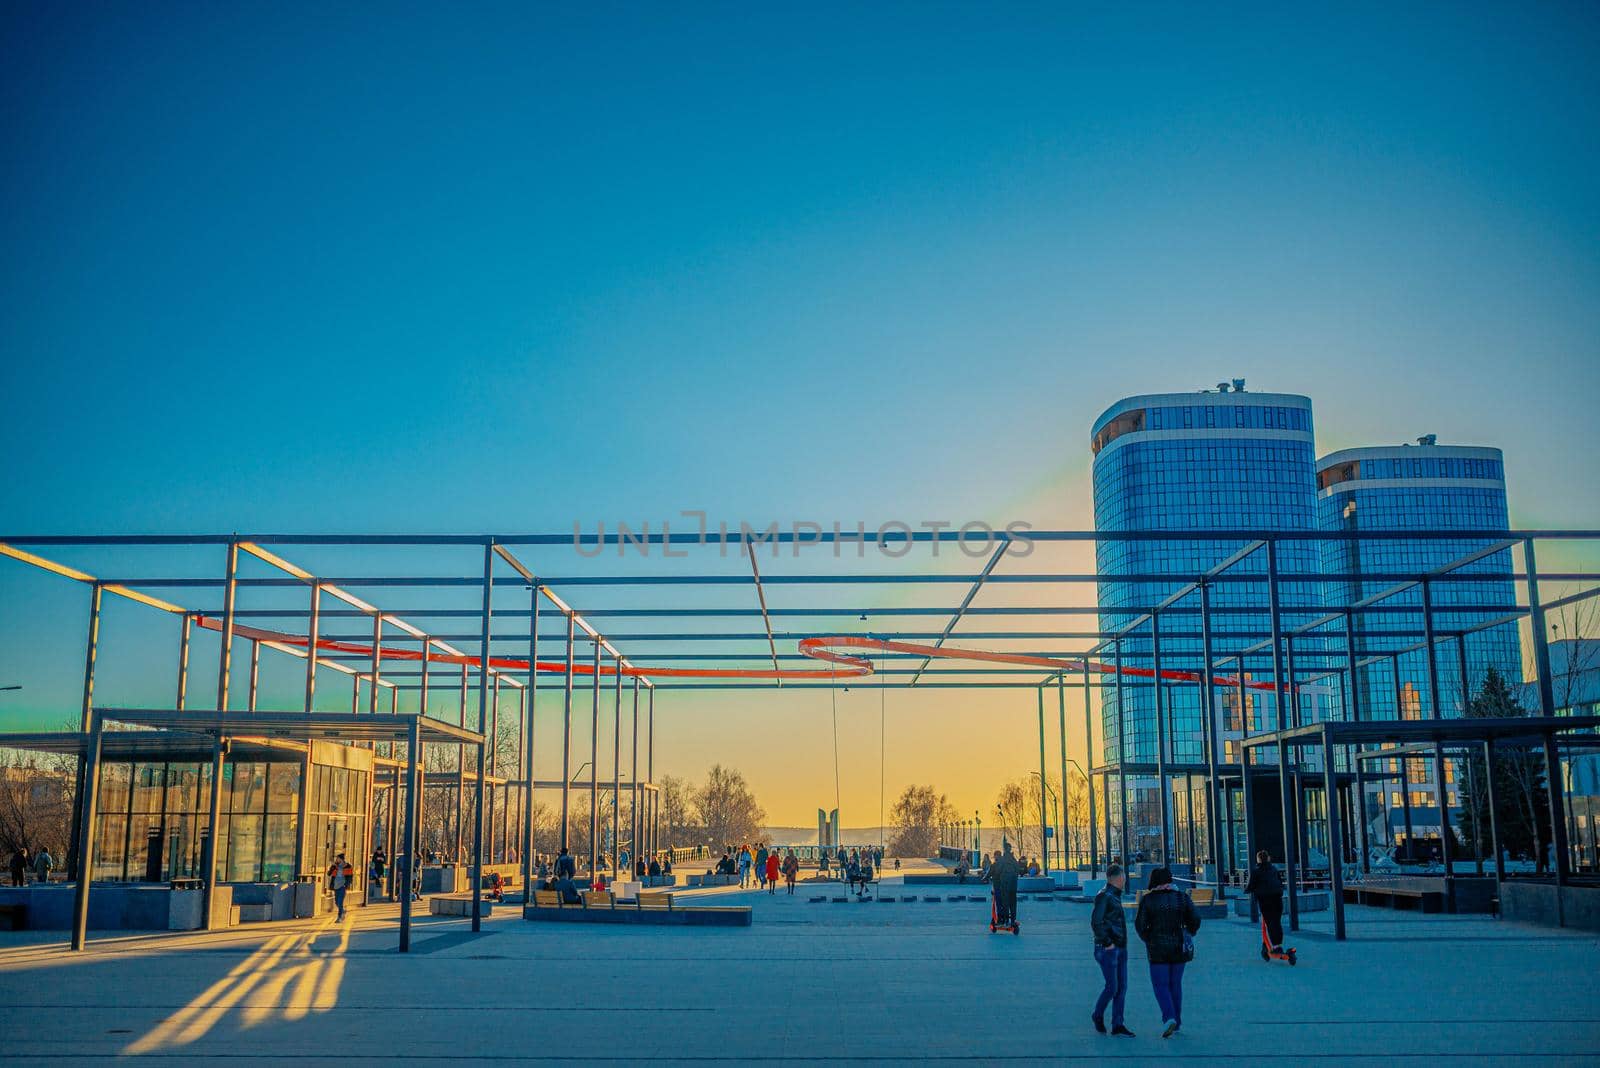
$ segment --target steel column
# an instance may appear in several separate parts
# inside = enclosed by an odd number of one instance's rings
[[[458,744],[457,763],[457,792],[455,816],[455,863],[459,865],[463,861],[464,847],[464,817],[466,804],[465,781],[464,777],[466,752],[464,744]],[[469,666],[464,662],[461,666],[458,709],[458,725],[464,728],[466,720],[466,708],[469,685]]]
[[[655,782],[653,774],[653,742],[654,734],[653,701],[655,690],[653,685],[648,691],[647,712],[648,719],[647,732],[647,778],[652,787],[649,800],[651,815],[650,844],[652,855],[659,851],[659,790],[655,788]]]
[[[1493,768],[1494,752],[1494,744],[1492,740],[1485,740],[1482,746],[1485,768],[1486,788],[1491,844],[1494,856],[1496,887],[1496,912],[1503,914],[1502,890],[1505,879],[1505,862],[1499,841]]]
[[[376,714],[378,710],[378,693],[380,688],[383,620],[381,612],[375,612],[373,620],[373,633],[370,666],[369,695],[369,714]]]
[[[1088,824],[1091,868],[1090,878],[1098,878],[1099,858],[1096,835],[1097,821],[1094,784],[1088,770],[1095,766],[1093,755],[1093,739],[1088,662],[1085,656],[1083,663],[1083,683],[1085,738],[1085,774],[1088,805]],[[1107,832],[1105,843],[1109,862],[1110,836]],[[1065,752],[1065,736],[1063,732],[1063,752]]]
[[[535,584],[531,596],[530,625],[528,643],[529,670],[523,730],[522,776],[523,780],[522,841],[522,881],[525,903],[532,903],[533,886],[532,881],[536,868],[533,858],[535,850],[534,794],[536,717],[538,634],[540,619],[540,588]]]
[[[1071,836],[1069,829],[1071,821],[1068,795],[1067,756],[1067,735],[1065,713],[1065,692],[1064,673],[1059,673],[1057,677],[1061,778],[1060,776],[1062,816],[1059,832],[1061,836],[1060,846],[1063,870],[1070,870],[1073,866],[1067,848]],[[1091,841],[1093,836],[1093,826],[1091,821],[1089,831]]]
[[[85,663],[80,711],[80,732],[87,734],[90,730],[93,713],[93,701],[100,621],[103,594],[102,585],[97,582],[91,585],[90,610],[86,636]],[[70,828],[68,848],[67,867],[69,877],[81,881],[81,872],[93,870],[82,863],[82,840],[80,836],[81,819],[74,819]],[[74,796],[78,801],[79,811],[74,815],[81,815],[82,800],[88,796],[87,779],[87,757],[80,757],[77,763]]]
[[[484,808],[488,751],[481,737],[477,747],[477,780],[475,786],[475,817],[473,827],[473,851],[471,869],[472,931],[481,931],[482,911],[482,878],[483,846],[486,814]],[[487,720],[491,674],[490,659],[494,547],[486,544],[484,548],[482,610],[482,638],[480,643],[477,730],[480,736],[484,734]]]
[[[638,741],[640,680],[635,676],[633,685],[632,706],[632,721],[630,821],[630,847],[635,868],[641,859],[645,859],[645,854],[641,851],[640,834],[641,824],[639,806],[641,793],[639,788],[638,769]]]
[[[1041,829],[1041,871],[1048,875],[1049,869],[1049,844],[1046,830],[1050,824],[1047,805],[1046,754],[1045,738],[1043,686],[1038,686],[1037,691],[1039,751],[1040,769],[1040,782],[1039,805]]]
[[[259,682],[260,650],[260,643],[252,639],[250,643],[249,681],[247,701],[247,710],[253,713],[257,709]]]
[[[1121,855],[1124,866],[1130,862],[1128,827],[1126,776],[1125,767],[1127,758],[1125,728],[1126,713],[1124,699],[1123,677],[1121,669],[1121,649],[1120,638],[1113,641],[1114,688],[1117,705],[1117,742],[1119,758],[1117,768]]]
[[[1299,820],[1299,806],[1291,803],[1291,777],[1288,768],[1289,756],[1285,742],[1280,739],[1277,744],[1284,839],[1284,855],[1290,929],[1298,932],[1297,850],[1298,828],[1293,826],[1293,821]]]
[[[91,711],[87,727],[88,741],[82,762],[86,770],[79,795],[78,832],[81,871],[76,881],[70,949],[81,952],[85,945],[88,922],[90,890],[94,865],[97,828],[95,818],[97,806],[102,749],[103,719],[100,713]],[[92,617],[97,621],[100,587],[96,586]]]
[[[1239,762],[1241,778],[1241,799],[1245,836],[1245,854],[1242,865],[1247,871],[1254,863],[1255,852],[1260,848],[1255,829],[1253,814],[1253,793],[1251,783],[1252,749],[1242,743],[1250,734],[1249,696],[1246,686],[1245,660],[1242,652],[1237,659],[1236,697],[1240,714],[1241,740],[1239,748]],[[1252,923],[1258,918],[1257,905],[1254,897],[1250,897]]]
[[[589,861],[588,874],[591,881],[597,869],[599,825],[598,762],[598,734],[599,728],[601,659],[602,639],[596,634],[593,645],[592,678],[591,754],[590,762],[590,810]]]
[[[419,771],[422,763],[421,744],[421,712],[417,718],[408,723],[406,774],[405,835],[407,861],[403,876],[404,883],[399,887],[400,915],[399,952],[409,952],[412,914],[412,886],[416,880],[421,860],[419,847],[421,778]]]
[[[567,621],[562,740],[562,778],[559,841],[559,850],[570,850],[569,831],[570,781],[572,775],[570,764],[571,746],[571,729],[573,694],[573,675],[575,651],[575,616],[569,612],[565,615]]]
[[[182,712],[186,707],[187,688],[192,628],[192,616],[186,612],[181,616],[179,661],[177,679],[175,709]]]
[[[228,743],[219,735],[214,740],[211,764],[211,778],[208,802],[208,831],[203,850],[202,863],[202,905],[203,909],[202,930],[213,930],[213,893],[216,882],[216,849],[220,824],[222,784],[224,762],[228,749]]]
[[[1551,838],[1554,854],[1553,874],[1558,891],[1558,921],[1564,925],[1564,907],[1558,889],[1568,883],[1570,874],[1569,842],[1565,800],[1566,782],[1562,769],[1560,753],[1553,731],[1543,734],[1543,752],[1546,763],[1546,775],[1551,823]]]
[[[620,733],[622,662],[620,655],[614,658],[613,692],[614,696],[613,749],[612,846],[611,853],[613,882],[617,879],[620,868],[621,839],[620,833]]]
[[[1157,799],[1160,810],[1161,862],[1167,865],[1171,864],[1173,843],[1170,830],[1168,811],[1167,728],[1164,711],[1164,689],[1161,680],[1161,661],[1159,613],[1152,613],[1150,617],[1154,705],[1156,732],[1157,781]]]
[[[1344,613],[1346,656],[1345,687],[1346,714],[1350,722],[1360,722],[1362,717],[1359,687],[1358,651],[1355,632],[1355,611],[1348,611]],[[1355,787],[1354,810],[1359,835],[1360,869],[1363,873],[1370,872],[1370,849],[1364,761],[1354,760]]]
[[[1556,712],[1548,644],[1548,630],[1544,606],[1541,600],[1534,542],[1534,538],[1527,538],[1523,542],[1530,625],[1541,717],[1553,717]]]
[[[1212,645],[1210,584],[1202,581],[1199,585],[1202,645],[1201,712],[1206,741],[1207,773],[1207,812],[1209,845],[1216,874],[1217,898],[1225,898],[1220,832],[1220,801],[1223,796],[1223,789],[1218,776],[1218,749],[1221,743],[1216,720]]]
[[[228,708],[230,693],[231,656],[234,634],[237,578],[238,542],[229,542],[225,556],[225,572],[221,626],[217,702],[216,707],[219,712],[225,712]]]
[[[1343,892],[1343,844],[1341,839],[1340,804],[1334,769],[1332,728],[1325,723],[1322,731],[1324,774],[1325,806],[1328,831],[1328,852],[1330,867],[1330,890],[1334,912],[1334,927],[1335,939],[1341,941],[1346,938]]]
[[[317,662],[317,647],[320,618],[320,585],[313,581],[311,589],[308,629],[307,660],[303,708],[306,713],[313,711],[315,693]]]
[[[1431,585],[1427,577],[1420,581],[1422,605],[1424,639],[1431,719],[1444,719],[1435,646]],[[1453,862],[1444,747],[1439,743],[1434,752],[1435,778],[1435,800],[1439,816],[1441,861],[1446,876],[1453,874]]]
[[[1293,691],[1293,680],[1285,677],[1284,646],[1278,576],[1277,545],[1275,540],[1267,543],[1268,596],[1272,650],[1271,656],[1276,725],[1280,731],[1286,727],[1285,704]],[[1289,755],[1285,746],[1280,740],[1277,750],[1280,767],[1280,786],[1285,858],[1288,890],[1290,929],[1298,931],[1298,902],[1295,861],[1298,844],[1298,827],[1291,822],[1300,809],[1297,803],[1292,804],[1290,778],[1287,762]],[[1297,779],[1293,789],[1298,790]]]

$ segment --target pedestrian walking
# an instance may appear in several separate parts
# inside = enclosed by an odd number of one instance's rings
[[[782,866],[782,861],[775,847],[766,857],[764,872],[765,882],[769,895],[775,894],[777,884]]]
[[[344,853],[337,853],[327,872],[328,884],[332,891],[337,911],[337,919],[340,923],[344,920],[346,911],[345,905],[347,892],[353,879],[353,867],[346,861]]]
[[[1135,929],[1146,946],[1153,991],[1163,1015],[1164,1028],[1162,1037],[1167,1038],[1178,1032],[1182,1023],[1182,979],[1185,966],[1194,956],[1193,936],[1200,929],[1201,919],[1188,895],[1174,887],[1170,869],[1163,865],[1150,872],[1148,889],[1140,900],[1135,919]]]
[[[752,857],[748,847],[741,847],[738,856],[738,872],[741,888],[745,888],[748,884],[752,865]]]
[[[768,882],[768,862],[771,855],[764,844],[758,847],[754,857],[754,870],[759,888],[765,888]]]
[[[1127,983],[1127,962],[1128,958],[1126,920],[1122,899],[1122,891],[1126,884],[1126,875],[1120,864],[1108,865],[1105,885],[1096,896],[1091,921],[1095,958],[1102,971],[1104,985],[1092,1011],[1092,1022],[1097,1032],[1107,1033],[1104,1015],[1108,1005],[1113,1009],[1110,1034],[1131,1037],[1135,1034],[1124,1025],[1124,1012]]]
[[[54,868],[54,861],[47,847],[41,847],[34,860],[34,870],[37,880],[42,883],[47,883]]]
[[[13,853],[10,862],[10,872],[13,886],[21,887],[26,885],[26,874],[31,865],[27,848],[24,846]]]
[[[787,894],[791,895],[795,893],[796,881],[800,865],[797,857],[791,848],[783,861],[782,870],[785,877],[787,888]]]

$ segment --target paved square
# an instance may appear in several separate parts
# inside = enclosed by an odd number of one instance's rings
[[[809,903],[804,883],[795,898],[729,890],[712,895],[718,903],[750,902],[757,911],[752,929],[625,928],[524,922],[515,908],[500,909],[476,936],[462,920],[423,919],[410,957],[397,955],[394,907],[354,910],[344,927],[325,921],[267,925],[212,935],[100,935],[83,956],[68,955],[52,933],[0,934],[0,1007],[10,1064],[49,1064],[126,1055],[193,1062],[267,1063],[336,1058],[341,1068],[354,1064],[661,1061],[906,1062],[999,1059],[1371,1063],[1448,1054],[1462,1064],[1554,1057],[1562,1064],[1600,1064],[1600,938],[1478,918],[1424,917],[1353,908],[1348,943],[1333,942],[1325,915],[1307,917],[1298,968],[1260,962],[1255,927],[1233,919],[1206,922],[1185,981],[1185,1030],[1164,1042],[1139,945],[1132,952],[1127,1020],[1137,1039],[1111,1039],[1092,1032],[1087,1014],[1099,984],[1083,904],[1023,900],[1021,936],[989,934],[986,903],[951,901],[949,887],[911,887],[946,900],[908,903],[900,886],[883,886],[898,902]]]

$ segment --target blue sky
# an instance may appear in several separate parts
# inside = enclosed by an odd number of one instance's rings
[[[1151,5],[1131,14],[1063,6],[505,7],[9,4],[0,16],[0,287],[0,451],[7,473],[0,529],[36,532],[246,530],[561,530],[577,519],[658,518],[691,507],[736,520],[1024,517],[1044,526],[1088,524],[1088,424],[1126,393],[1204,387],[1226,377],[1315,397],[1320,448],[1404,441],[1422,433],[1505,448],[1514,522],[1532,526],[1600,526],[1595,399],[1600,396],[1599,16],[1591,5],[1239,8],[1227,13]],[[0,635],[22,629],[15,597],[0,609]],[[30,606],[66,626],[74,610]]]

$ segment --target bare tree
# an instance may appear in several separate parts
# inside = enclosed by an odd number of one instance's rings
[[[766,842],[762,828],[766,818],[765,810],[760,806],[741,773],[718,764],[709,770],[705,784],[694,792],[694,802],[699,821],[714,848],[726,844],[757,843]]]
[[[677,776],[665,775],[658,780],[658,797],[661,845],[668,848],[703,843],[704,834],[696,824],[692,811],[694,790],[689,783]]]
[[[73,807],[74,773],[49,760],[39,761],[32,753],[25,756],[14,752],[0,754],[0,852],[7,856],[25,847],[34,852],[46,847],[56,857],[65,856]]]
[[[899,857],[930,857],[937,851],[939,825],[955,821],[957,813],[945,795],[938,794],[932,786],[920,785],[908,785],[890,810],[890,821],[895,830],[888,843],[889,855]]]

